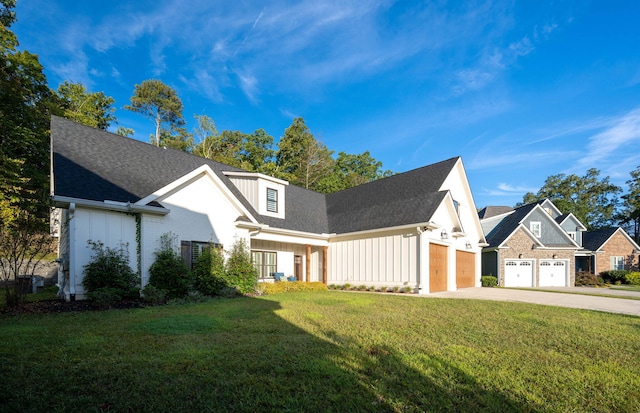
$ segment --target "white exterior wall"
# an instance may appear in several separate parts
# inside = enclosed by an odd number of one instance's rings
[[[441,190],[449,190],[453,199],[459,203],[458,212],[458,216],[461,222],[464,236],[454,239],[452,236],[452,229],[449,225],[446,228],[449,234],[449,243],[455,248],[450,248],[449,267],[449,289],[455,291],[455,279],[456,275],[455,268],[455,250],[461,250],[475,253],[475,272],[476,286],[480,287],[481,265],[481,252],[482,248],[479,244],[484,237],[471,191],[462,162],[460,159],[442,185]],[[439,224],[439,216],[432,219]],[[442,213],[439,208],[435,215]],[[467,242],[471,244],[471,248],[467,248]]]
[[[90,262],[94,252],[86,241],[101,241],[105,247],[118,248],[123,244],[128,244],[129,262],[132,269],[137,271],[136,238],[136,226],[135,217],[129,214],[109,211],[83,208],[78,207],[69,221],[62,224],[68,228],[61,230],[61,245],[68,243],[70,251],[69,258],[69,279],[65,286],[65,295],[68,300],[71,294],[75,294],[75,299],[83,299],[85,291],[82,285],[83,275],[83,267]],[[65,218],[69,217],[68,213],[64,214]]]
[[[418,281],[418,242],[417,233],[409,231],[383,232],[376,234],[363,235],[346,238],[339,237],[331,242],[328,252],[328,284],[365,284],[369,286],[416,286]]]
[[[259,239],[254,238],[251,242],[251,250],[277,252],[277,272],[282,272],[287,276],[291,276],[295,275],[294,262],[294,256],[299,254],[302,258],[302,281],[306,281],[306,273],[307,269],[306,258],[306,244],[285,242],[275,240]],[[311,246],[310,265],[310,282],[322,281],[322,262],[323,246]],[[277,239],[282,237],[273,237]],[[315,241],[316,245],[319,242]]]
[[[143,215],[142,220],[142,281],[144,287],[148,280],[148,269],[155,259],[155,252],[160,248],[160,237],[164,234],[170,232],[176,235],[176,243],[174,247],[179,253],[180,241],[185,240],[191,241],[212,242],[222,244],[225,250],[229,250],[237,238],[243,238],[248,243],[248,232],[236,228],[235,221],[242,214],[218,187],[216,182],[207,175],[203,174],[195,180],[157,200],[171,212],[164,216]]]

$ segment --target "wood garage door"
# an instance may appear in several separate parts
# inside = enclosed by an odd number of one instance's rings
[[[505,260],[504,285],[506,287],[533,287],[533,261],[527,260]]]
[[[539,287],[562,287],[566,286],[567,265],[566,261],[560,260],[541,260],[539,270]]]
[[[430,244],[429,269],[429,280],[430,278],[429,286],[430,284],[429,291],[432,292],[447,291],[447,247],[435,244]]]
[[[461,251],[456,251],[456,280],[457,288],[475,287],[475,254],[473,253]]]

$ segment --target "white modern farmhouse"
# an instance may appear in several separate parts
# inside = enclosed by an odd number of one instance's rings
[[[263,281],[272,281],[274,273],[283,273],[303,281],[318,281],[330,284],[409,287],[420,294],[480,285],[480,249],[485,241],[461,158],[454,158],[328,195],[313,192],[266,175],[245,171],[183,152],[163,148],[88,127],[54,116],[51,122],[51,193],[58,224],[60,272],[59,281],[68,300],[83,299],[83,268],[90,260],[92,251],[87,241],[99,241],[112,248],[128,243],[132,267],[140,273],[142,287],[148,282],[148,271],[163,234],[172,233],[177,237],[175,246],[188,264],[197,258],[202,248],[212,243],[228,248],[238,239],[246,240]]]

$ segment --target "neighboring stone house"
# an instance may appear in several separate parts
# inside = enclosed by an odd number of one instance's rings
[[[87,240],[100,241],[106,246],[129,245],[132,266],[140,272],[143,287],[148,281],[148,270],[160,245],[160,236],[170,232],[177,237],[176,251],[180,249],[187,264],[191,264],[209,243],[216,243],[225,250],[238,240],[244,240],[249,247],[262,282],[273,282],[275,272],[304,281],[318,281],[330,284],[363,284],[368,286],[407,287],[420,294],[480,285],[480,251],[485,241],[461,157],[454,158],[328,195],[313,192],[266,175],[246,171],[179,151],[160,148],[53,116],[51,124],[52,200],[60,215],[59,248],[62,270],[59,282],[67,300],[84,298],[82,267],[92,258]]]
[[[638,245],[628,233],[621,228],[607,228],[583,233],[583,247],[590,252],[576,262],[579,270],[591,272],[597,275],[604,271],[615,270],[638,270],[640,249]]]
[[[482,250],[482,274],[496,276],[500,286],[513,287],[571,286],[575,284],[575,253],[582,248],[576,240],[581,238],[581,234],[586,228],[572,215],[564,215],[547,199],[513,209],[506,207],[486,207],[478,213],[482,217],[481,224],[486,235],[487,244]]]

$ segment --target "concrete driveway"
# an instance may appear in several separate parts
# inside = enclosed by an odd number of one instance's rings
[[[480,288],[466,288],[454,291],[431,293],[428,297],[441,298],[458,298],[491,300],[521,302],[583,309],[640,316],[640,292],[613,290],[602,288],[574,287],[558,287],[545,289],[562,291],[572,293],[538,291],[533,289]],[[615,298],[591,295],[591,294],[620,296],[620,298]],[[623,297],[636,297],[637,299],[627,299]]]

